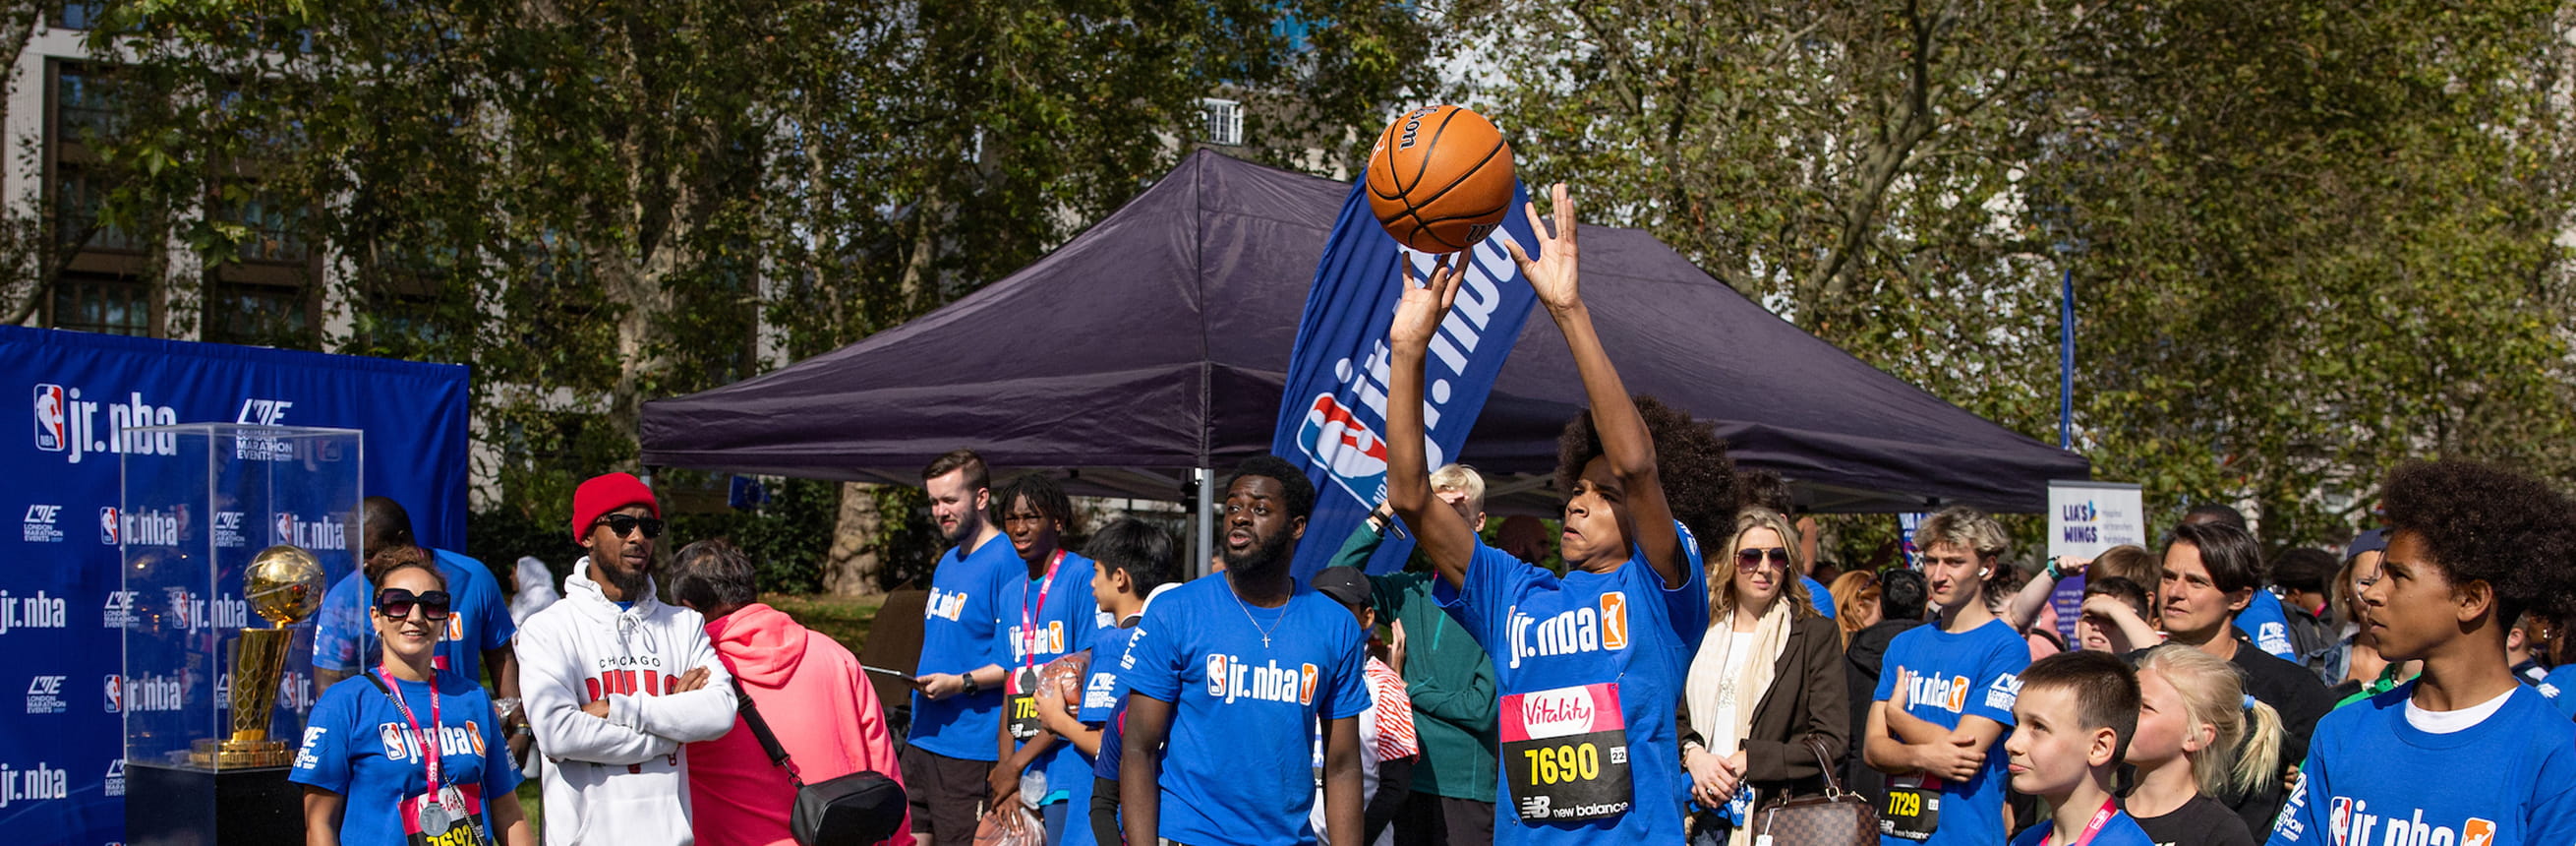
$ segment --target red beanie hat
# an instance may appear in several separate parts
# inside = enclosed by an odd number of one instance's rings
[[[657,502],[650,488],[634,475],[622,472],[612,472],[588,479],[578,486],[574,499],[574,511],[571,525],[575,544],[582,541],[593,524],[606,514],[628,506],[641,504],[648,507],[656,519],[661,516]]]

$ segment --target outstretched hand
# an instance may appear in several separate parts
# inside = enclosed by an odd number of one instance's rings
[[[1530,283],[1542,305],[1553,311],[1562,311],[1580,305],[1577,277],[1577,225],[1574,206],[1567,185],[1557,182],[1551,189],[1552,205],[1557,226],[1555,234],[1550,236],[1548,227],[1538,214],[1534,203],[1525,203],[1524,211],[1541,248],[1540,257],[1533,261],[1516,242],[1507,241],[1507,248],[1524,278]]]
[[[1398,257],[1404,284],[1389,333],[1389,346],[1395,349],[1418,350],[1425,349],[1454,304],[1463,276],[1463,261],[1453,266],[1448,255],[1437,259],[1432,276],[1427,283],[1417,284],[1410,263]]]

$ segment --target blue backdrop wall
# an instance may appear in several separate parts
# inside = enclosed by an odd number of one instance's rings
[[[461,551],[467,510],[469,373],[466,367],[0,326],[0,389],[31,399],[26,427],[0,426],[0,514],[19,519],[19,530],[0,532],[0,695],[0,711],[0,827],[14,843],[107,844],[123,841],[122,717],[128,707],[167,707],[171,697],[131,695],[121,680],[119,549],[107,524],[119,503],[120,453],[127,448],[154,448],[153,439],[118,437],[130,426],[217,422],[348,428],[364,431],[363,491],[395,498],[409,510],[422,543]],[[312,703],[307,655],[289,661],[302,674],[279,696],[282,705],[303,709]]]

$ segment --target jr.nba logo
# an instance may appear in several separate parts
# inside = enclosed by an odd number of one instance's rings
[[[35,386],[33,402],[36,446],[41,451],[63,451],[66,447],[65,427],[66,409],[64,390],[61,386],[53,384],[39,384]]]
[[[2344,846],[2350,837],[2351,807],[2351,799],[2344,797],[2336,797],[2331,800],[2329,812],[2330,815],[2328,829],[2331,833],[2331,841],[2334,846]]]
[[[1326,469],[1335,481],[1357,499],[1373,503],[1383,499],[1387,464],[1385,445],[1381,438],[1333,395],[1326,392],[1315,397],[1298,432],[1297,443],[1313,463]]]

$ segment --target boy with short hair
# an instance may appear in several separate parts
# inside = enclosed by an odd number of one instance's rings
[[[2021,694],[2012,709],[2017,727],[2005,744],[2013,789],[2043,799],[2052,811],[2048,822],[2032,826],[2012,842],[2016,846],[2153,846],[2154,841],[2120,809],[2112,785],[2138,721],[2142,697],[2136,675],[2124,661],[2106,652],[2078,651],[2055,654],[2032,664],[2021,675]]]
[[[1124,654],[1128,639],[1153,597],[1172,585],[1168,580],[1173,567],[1174,541],[1162,529],[1133,518],[1119,518],[1098,529],[1083,552],[1094,561],[1089,590],[1100,612],[1098,628],[1086,638],[1092,654],[1081,702],[1066,704],[1052,685],[1041,685],[1037,693],[1038,711],[1048,730],[1062,737],[1092,762],[1092,779],[1085,785],[1067,784],[1085,824],[1065,826],[1059,846],[1121,842],[1118,813],[1118,773],[1121,762],[1119,725],[1124,715],[1125,690],[1120,679],[1117,657]]]

